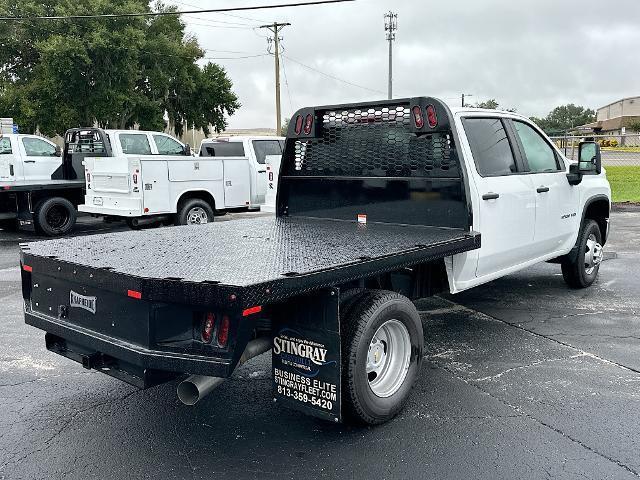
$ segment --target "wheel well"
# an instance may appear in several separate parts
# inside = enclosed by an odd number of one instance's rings
[[[84,200],[82,190],[76,190],[72,189],[66,190],[62,189],[51,193],[53,192],[42,192],[34,191],[31,196],[31,202],[34,210],[38,204],[50,198],[55,198],[57,197],[64,198],[72,203],[77,210],[78,205],[82,204]]]
[[[449,293],[449,287],[448,278],[444,260],[439,260],[431,262],[410,267],[376,276],[351,282],[347,284],[339,285],[342,291],[359,288],[370,289],[379,289],[393,291],[412,299],[426,298],[441,293]]]
[[[606,243],[608,222],[610,211],[609,201],[605,199],[598,199],[588,204],[584,215],[584,219],[591,219],[596,221],[599,227],[603,241],[603,244]]]
[[[196,199],[202,200],[207,202],[215,212],[215,200],[213,196],[209,192],[205,191],[190,191],[181,195],[178,201],[177,206],[177,211],[179,212],[182,206],[187,200]]]

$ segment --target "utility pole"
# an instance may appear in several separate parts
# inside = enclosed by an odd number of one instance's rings
[[[462,98],[461,106],[464,108],[466,104],[465,103],[465,97],[470,97],[474,95],[470,94],[465,94],[463,93],[461,98]]]
[[[289,23],[280,23],[274,22],[273,24],[260,26],[260,28],[268,29],[273,33],[274,37],[269,39],[269,43],[273,42],[274,46],[275,70],[276,107],[277,124],[276,132],[277,136],[281,136],[282,124],[281,109],[280,86],[280,40],[282,40],[279,35],[280,32],[284,27],[292,25]]]
[[[396,33],[398,26],[397,19],[399,14],[390,11],[384,15],[385,21],[385,30],[387,33],[386,37],[389,44],[389,53],[388,96],[389,100],[393,98],[393,43],[396,39]]]

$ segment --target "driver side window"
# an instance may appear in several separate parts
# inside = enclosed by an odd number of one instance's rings
[[[560,170],[557,156],[554,150],[536,130],[530,126],[520,121],[514,121],[513,124],[524,149],[524,152],[531,172],[539,173],[546,172],[552,172]]]
[[[22,141],[27,156],[45,157],[56,156],[56,147],[43,140],[36,138],[23,138]]]
[[[168,136],[164,135],[153,135],[154,143],[155,141],[159,156],[160,155],[184,155],[184,147],[178,142],[172,138]]]

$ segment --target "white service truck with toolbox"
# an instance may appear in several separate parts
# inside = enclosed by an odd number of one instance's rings
[[[221,213],[231,209],[257,209],[264,202],[267,186],[265,156],[277,152],[281,155],[283,139],[272,137],[240,137],[209,139],[202,141],[199,157],[191,157],[187,147],[167,135],[148,132],[118,131],[101,131],[96,129],[99,135],[105,134],[110,140],[112,155],[105,157],[87,158],[84,163],[86,172],[86,192],[85,203],[79,207],[79,211],[116,219],[125,219],[131,228],[136,228],[163,223],[180,225],[205,224],[213,221],[216,212]]]
[[[463,108],[451,109],[434,97],[304,108],[294,116],[289,127],[279,178],[276,216],[217,223],[204,226],[99,235],[87,242],[82,239],[55,240],[23,246],[21,256],[26,323],[44,330],[47,349],[144,389],[182,376],[177,395],[185,404],[193,404],[210,392],[246,360],[272,348],[273,396],[277,403],[329,420],[376,424],[388,421],[402,409],[420,372],[425,338],[429,338],[412,300],[442,293],[456,293],[541,262],[558,262],[569,287],[586,288],[596,280],[609,230],[610,191],[596,143],[581,143],[579,163],[571,163],[533,122],[514,113]]]

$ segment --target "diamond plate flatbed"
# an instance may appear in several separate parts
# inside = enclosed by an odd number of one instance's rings
[[[479,233],[449,228],[368,223],[364,225],[353,222],[297,217],[261,217],[251,219],[191,226],[80,237],[27,244],[22,246],[23,263],[40,272],[82,283],[90,283],[115,291],[130,289],[139,291],[149,300],[198,304],[228,304],[231,297],[242,306],[270,303],[317,289],[379,274],[475,249],[480,247]]]
[[[31,181],[5,182],[0,182],[0,191],[14,192],[19,191],[23,191],[64,189],[85,188],[85,182],[84,178],[79,180],[53,180]]]

